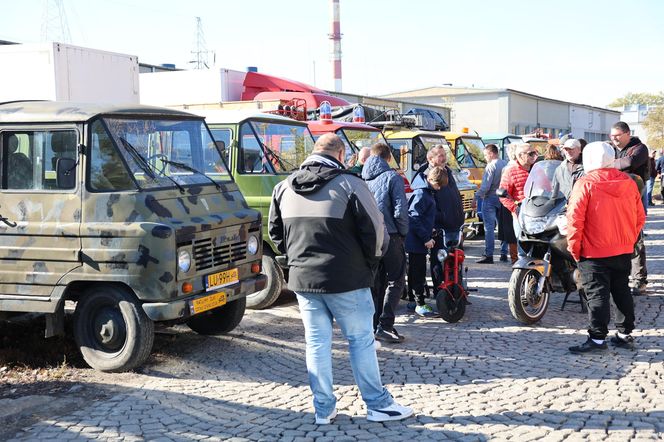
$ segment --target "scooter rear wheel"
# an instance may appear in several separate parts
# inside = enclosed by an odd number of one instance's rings
[[[545,285],[541,293],[537,294],[537,287],[541,274],[533,269],[515,269],[511,275],[508,292],[509,307],[514,318],[525,324],[533,324],[539,321],[544,315],[548,307],[550,293]]]
[[[463,294],[463,289],[458,285],[454,284],[445,289],[440,289],[436,296],[436,305],[440,315],[446,322],[455,323],[459,321],[465,314],[466,303]]]

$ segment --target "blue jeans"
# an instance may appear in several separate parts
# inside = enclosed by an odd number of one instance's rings
[[[333,321],[336,320],[349,345],[350,361],[355,381],[368,409],[382,409],[395,403],[392,397],[382,384],[374,343],[372,321],[374,307],[370,288],[364,288],[347,292],[322,294],[302,292],[296,293],[305,330],[306,348],[306,362],[310,385],[314,398],[313,404],[317,416],[322,417],[330,415],[337,405],[333,390],[332,353],[331,354]]]
[[[653,203],[652,198],[652,194],[654,187],[655,178],[654,177],[650,177],[646,183],[647,193],[647,203],[650,205],[654,204]]]
[[[495,245],[494,246],[495,238],[495,229],[501,205],[499,198],[495,195],[490,195],[483,199],[483,219],[485,234],[485,256],[493,257]],[[508,245],[505,241],[501,241],[501,254],[506,255],[508,252]]]

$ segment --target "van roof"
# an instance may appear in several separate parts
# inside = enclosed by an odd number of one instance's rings
[[[198,116],[182,111],[158,107],[135,104],[120,105],[68,102],[44,101],[14,101],[10,102],[0,103],[0,123],[35,122],[82,122],[87,121],[98,115],[135,116],[180,117],[201,119]]]
[[[192,108],[187,111],[205,117],[207,124],[236,124],[249,119],[255,119],[272,120],[276,122],[280,122],[295,125],[306,126],[306,123],[290,118],[276,114],[261,112],[256,110],[244,109],[214,109]]]

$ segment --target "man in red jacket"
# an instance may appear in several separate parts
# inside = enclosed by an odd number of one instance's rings
[[[637,186],[630,176],[613,168],[614,150],[608,143],[596,142],[587,145],[583,153],[583,164],[586,175],[580,178],[573,188],[567,209],[568,235],[568,249],[578,263],[581,283],[588,299],[588,311],[590,323],[587,342],[568,348],[573,354],[607,350],[606,339],[610,317],[610,295],[616,306],[616,327],[618,331],[611,341],[616,347],[633,348],[634,306],[629,287],[630,259],[638,236],[645,223],[645,212]]]

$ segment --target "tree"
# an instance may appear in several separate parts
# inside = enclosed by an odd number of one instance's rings
[[[608,105],[609,107],[616,108],[622,107],[629,104],[634,104],[655,105],[659,106],[664,105],[664,92],[659,92],[658,94],[644,93],[633,93],[629,92],[623,97],[617,99]]]
[[[664,148],[664,105],[660,105],[649,110],[647,116],[643,122],[643,126],[646,130],[648,134],[648,147],[651,149],[660,149]]]

